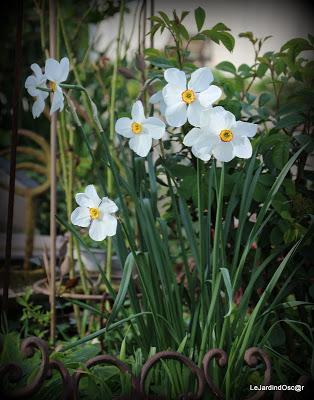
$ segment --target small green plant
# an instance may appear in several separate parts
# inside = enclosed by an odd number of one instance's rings
[[[50,318],[50,312],[44,309],[43,305],[35,305],[31,300],[32,291],[29,288],[22,296],[17,298],[17,302],[22,308],[22,315],[20,319],[21,325],[21,336],[27,337],[33,335],[37,336],[41,338],[45,337],[48,332],[49,328]]]

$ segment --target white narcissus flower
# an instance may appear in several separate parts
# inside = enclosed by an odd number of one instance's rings
[[[38,64],[35,63],[31,65],[31,69],[35,73],[29,76],[28,76],[25,82],[25,87],[30,95],[36,98],[35,102],[33,103],[32,110],[33,118],[38,118],[43,111],[45,106],[45,99],[48,97],[49,93],[41,90],[36,87],[42,87],[47,89],[46,82],[46,78],[45,74],[43,74],[41,69]]]
[[[85,193],[77,193],[75,197],[76,201],[79,206],[71,213],[71,220],[72,224],[82,227],[89,227],[89,235],[92,240],[98,241],[102,241],[108,236],[113,236],[116,234],[117,226],[117,220],[113,213],[118,211],[117,205],[107,197],[100,198],[98,195],[94,185],[88,185],[85,189]]]
[[[201,115],[200,128],[196,127],[190,130],[184,138],[183,143],[187,146],[192,146],[192,151],[194,155],[204,161],[208,161],[212,155],[218,160],[224,162],[230,162],[234,157],[249,158],[252,156],[252,147],[249,138],[255,136],[257,129],[257,124],[239,121],[238,122],[232,113],[227,111],[222,107],[219,106],[203,111]]]
[[[162,92],[164,101],[166,105],[165,115],[168,125],[175,127],[179,127],[185,124],[188,119],[190,125],[199,126],[201,111],[211,106],[221,96],[222,92],[220,88],[214,85],[210,85],[213,80],[213,76],[211,70],[206,67],[202,67],[193,72],[188,83],[187,82],[186,73],[176,68],[167,69],[164,73],[165,80],[169,83],[163,88]]]
[[[152,139],[161,139],[165,132],[165,123],[158,118],[154,117],[145,118],[143,106],[141,101],[136,101],[133,105],[131,113],[132,118],[124,117],[117,120],[115,125],[115,129],[118,134],[129,139],[129,146],[138,156],[145,157],[149,152],[152,145]]]
[[[63,82],[67,79],[69,72],[69,58],[65,57],[61,59],[60,63],[54,59],[51,58],[46,60],[45,67],[45,74],[47,78],[50,82],[49,83],[49,87],[53,93],[53,97],[50,112],[50,114],[58,110],[62,111],[64,106],[64,99],[62,89],[59,84]]]

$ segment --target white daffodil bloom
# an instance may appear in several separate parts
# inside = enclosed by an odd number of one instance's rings
[[[129,139],[129,146],[135,153],[141,157],[146,157],[152,147],[152,139],[161,139],[165,132],[165,123],[158,118],[154,117],[145,118],[143,106],[141,101],[136,101],[133,106],[131,112],[131,117],[133,118],[124,117],[117,120],[115,125],[115,129],[118,134]]]
[[[79,206],[71,213],[71,220],[72,224],[82,227],[89,227],[89,235],[92,240],[98,241],[102,241],[108,236],[113,236],[116,234],[117,226],[117,220],[113,213],[118,211],[117,205],[107,197],[100,198],[98,195],[94,185],[88,185],[85,189],[85,193],[77,193],[75,197],[76,201]]]
[[[192,146],[192,153],[197,157],[204,161],[208,161],[212,155],[218,160],[224,162],[228,162],[235,157],[248,158],[252,157],[252,147],[249,138],[254,136],[257,131],[257,125],[252,123],[237,121],[232,113],[227,111],[222,107],[219,106],[203,111],[201,115],[200,127],[196,127],[190,130],[185,137],[183,143],[187,146]]]
[[[36,87],[42,87],[47,89],[46,82],[46,78],[45,74],[43,74],[41,69],[38,64],[35,63],[30,66],[34,74],[28,76],[25,82],[25,87],[30,95],[36,98],[35,102],[33,103],[32,110],[33,118],[38,118],[43,111],[45,106],[45,99],[48,97],[49,93],[41,90]]]
[[[222,92],[220,88],[214,85],[210,85],[213,80],[213,76],[211,70],[206,67],[198,69],[191,74],[191,78],[187,84],[186,73],[176,68],[167,69],[164,73],[165,80],[169,83],[163,88],[162,92],[164,101],[166,105],[165,115],[168,125],[175,127],[179,127],[185,124],[187,120],[192,125],[199,126],[200,122],[200,117],[201,111],[211,106],[221,96]]]
[[[164,101],[162,93],[162,89],[151,96],[149,100],[149,103],[154,105],[158,104],[161,115],[165,115],[166,108],[166,104]]]
[[[46,60],[45,67],[45,73],[46,77],[49,81],[49,87],[53,93],[53,97],[50,112],[50,114],[58,110],[62,111],[64,107],[64,98],[62,88],[58,85],[63,82],[67,79],[69,72],[69,58],[65,57],[61,59],[60,63],[54,59],[51,58]]]

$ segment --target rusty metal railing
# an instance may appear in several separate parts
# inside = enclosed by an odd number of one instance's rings
[[[205,354],[201,369],[193,361],[178,352],[168,351],[159,352],[147,360],[143,367],[139,376],[134,376],[128,365],[112,355],[100,355],[92,358],[85,362],[85,368],[89,369],[97,365],[109,365],[117,367],[121,373],[129,377],[131,384],[131,394],[113,397],[118,400],[128,399],[139,400],[167,400],[167,396],[151,395],[146,392],[147,388],[145,384],[148,374],[155,365],[163,360],[175,360],[188,368],[195,377],[197,382],[197,393],[182,393],[178,398],[182,400],[201,400],[205,393],[211,393],[213,399],[224,400],[225,396],[221,389],[216,386],[209,373],[210,365],[215,359],[219,367],[225,367],[228,362],[228,357],[225,351],[218,349],[211,349]],[[86,371],[79,369],[72,373],[58,360],[49,360],[49,348],[46,342],[36,337],[30,337],[22,341],[21,352],[24,357],[32,357],[36,349],[41,353],[41,362],[36,376],[30,383],[23,387],[10,390],[5,389],[4,381],[7,380],[13,386],[22,379],[22,368],[13,362],[0,367],[0,398],[9,400],[14,399],[29,399],[41,389],[47,379],[51,378],[53,370],[57,370],[60,375],[62,384],[62,399],[67,400],[80,400],[79,386],[81,378],[85,375]],[[259,362],[263,363],[265,368],[262,386],[270,385],[271,379],[271,363],[267,353],[256,347],[251,347],[245,351],[244,360],[248,367],[256,367]],[[244,400],[256,400],[265,398],[265,391],[259,390]],[[277,391],[274,395],[274,400],[281,400],[286,399],[287,392]],[[306,385],[311,378],[302,376],[297,384]]]

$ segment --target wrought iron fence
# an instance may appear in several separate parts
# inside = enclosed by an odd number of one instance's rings
[[[162,360],[175,360],[188,368],[195,377],[197,382],[197,393],[183,393],[179,396],[179,400],[201,400],[206,391],[211,393],[213,398],[224,400],[225,396],[221,389],[217,387],[209,373],[210,365],[215,359],[220,368],[227,366],[228,358],[226,351],[219,349],[211,349],[205,355],[200,369],[193,361],[178,352],[170,351],[162,351],[149,358],[144,365],[139,376],[134,376],[128,365],[112,355],[98,355],[85,362],[85,367],[89,369],[97,365],[109,365],[117,367],[121,373],[126,375],[130,378],[131,386],[131,394],[113,397],[117,400],[124,400],[128,399],[137,400],[167,400],[167,396],[150,395],[145,383],[149,373],[154,366]],[[41,354],[40,366],[36,375],[32,382],[21,388],[17,388],[11,391],[5,389],[4,380],[7,379],[12,385],[17,384],[22,378],[22,369],[16,364],[10,363],[0,367],[0,393],[1,399],[29,399],[41,389],[47,379],[51,378],[53,370],[57,370],[60,375],[62,383],[62,399],[67,400],[80,400],[79,386],[81,378],[86,375],[86,371],[78,369],[72,375],[62,362],[49,358],[49,347],[45,341],[36,337],[30,337],[22,341],[21,352],[24,357],[32,357],[35,351],[39,350]],[[256,347],[251,347],[245,351],[244,360],[248,367],[253,368],[261,361],[264,365],[264,376],[262,385],[266,386],[271,384],[271,363],[267,353]],[[244,400],[256,400],[265,398],[266,394],[265,390],[259,390]],[[287,400],[287,392],[280,391],[275,391],[273,400]],[[297,384],[305,386],[311,378],[302,375]]]

